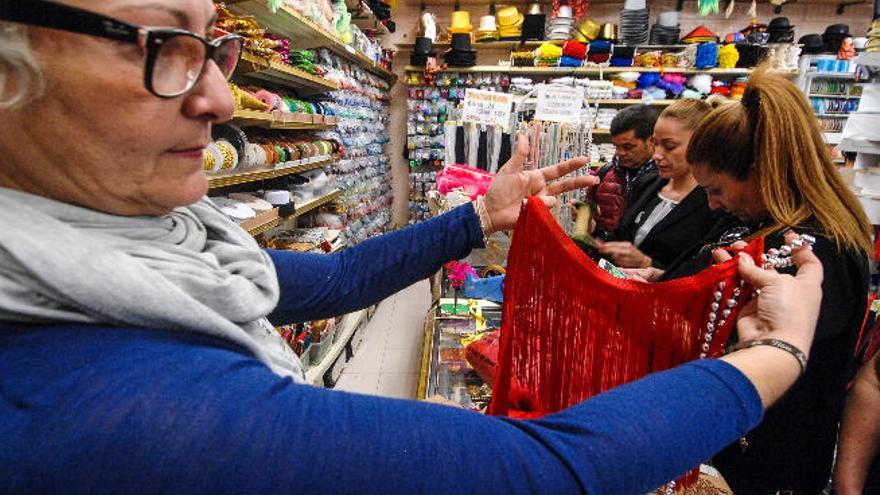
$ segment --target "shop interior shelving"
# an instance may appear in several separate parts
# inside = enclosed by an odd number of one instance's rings
[[[339,37],[317,25],[294,10],[285,6],[280,7],[277,12],[272,12],[265,0],[244,0],[229,4],[230,10],[241,15],[251,15],[263,26],[271,32],[278,33],[292,38],[298,49],[317,48],[326,48],[348,60],[355,63],[393,83],[397,76],[377,63],[343,42]]]
[[[253,79],[287,87],[294,87],[303,95],[317,94],[339,89],[337,84],[332,81],[328,80],[294,67],[265,59],[250,53],[244,52],[234,75],[239,78]]]
[[[300,205],[296,205],[296,212],[289,218],[296,218],[306,214],[319,207],[335,200],[340,196],[342,191],[337,189],[327,194]]]
[[[503,65],[477,65],[470,67],[449,67],[443,72],[472,73],[495,73],[531,75],[550,75],[554,76],[565,75],[589,75],[612,74],[624,72],[643,72],[721,75],[738,76],[751,74],[752,68],[735,68],[727,69],[717,68],[713,69],[637,67],[580,67],[576,68],[556,67],[515,67]],[[422,72],[425,68],[418,66],[408,66],[404,69],[408,72]],[[788,74],[795,75],[795,71]]]
[[[292,165],[270,169],[266,169],[226,175],[215,175],[209,177],[209,189],[216,189],[230,186],[272,179],[292,174],[300,173],[322,167],[334,161],[333,156],[325,156],[310,160],[295,162],[288,162]]]
[[[296,130],[325,130],[334,128],[336,124],[336,117],[313,114],[285,112],[278,111],[270,113],[268,112],[248,110],[236,110],[233,116],[232,123],[241,127],[248,127],[257,126],[275,129]]]
[[[346,315],[343,320],[341,329],[338,329],[333,345],[321,361],[316,365],[311,366],[306,372],[306,383],[312,384],[318,386],[324,386],[325,382],[324,377],[344,351],[351,341],[355,333],[365,325],[369,317],[369,309],[363,309]]]

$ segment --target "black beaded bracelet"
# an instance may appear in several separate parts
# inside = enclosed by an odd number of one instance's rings
[[[773,338],[765,338],[739,342],[727,347],[725,354],[744,349],[747,349],[759,345],[768,345],[787,352],[796,358],[801,368],[801,374],[806,370],[807,362],[807,357],[800,349],[785,341]]]

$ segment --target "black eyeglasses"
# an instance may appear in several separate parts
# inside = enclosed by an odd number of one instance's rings
[[[243,37],[230,34],[209,41],[193,32],[180,29],[136,26],[117,19],[67,5],[44,0],[0,0],[0,20],[95,36],[123,42],[136,43],[146,51],[144,77],[144,84],[151,93],[162,98],[171,98],[183,95],[192,89],[201,77],[209,60],[213,60],[227,80],[232,74],[241,56]]]

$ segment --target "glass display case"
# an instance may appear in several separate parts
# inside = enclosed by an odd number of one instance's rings
[[[491,398],[491,387],[483,381],[466,360],[465,353],[467,345],[483,336],[486,332],[499,328],[501,317],[501,306],[488,301],[458,298],[458,312],[463,314],[452,314],[455,298],[441,298],[429,311],[425,321],[424,343],[418,393],[418,399],[450,402],[470,410],[483,411]]]

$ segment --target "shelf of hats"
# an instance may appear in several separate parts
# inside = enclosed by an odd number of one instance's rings
[[[870,15],[870,6],[852,6],[838,16],[836,3],[806,1],[784,7],[783,15],[772,12],[775,7],[763,2],[754,7],[747,2],[734,3],[729,16],[724,11],[699,13],[699,6],[710,2],[685,2],[681,12],[674,1],[629,0],[616,2],[568,2],[498,4],[478,1],[428,2],[428,8],[412,16],[419,23],[414,36],[394,45],[410,58],[402,80],[408,87],[405,160],[410,170],[410,222],[418,222],[429,216],[424,193],[436,188],[430,181],[448,162],[460,163],[473,157],[458,119],[467,88],[514,94],[515,103],[543,83],[561,83],[584,88],[584,107],[601,107],[591,113],[595,127],[590,155],[594,166],[601,166],[615,155],[608,128],[618,109],[635,104],[668,105],[681,98],[704,98],[717,93],[735,100],[741,98],[750,74],[761,62],[799,82],[805,93],[811,97],[829,144],[836,144],[848,113],[857,110],[860,92],[860,68],[852,55],[872,49],[871,40],[858,37],[863,27],[851,31],[845,22],[857,25]],[[478,167],[485,148],[483,131],[476,134]],[[830,60],[817,66],[803,63],[812,57]],[[465,149],[447,150],[445,146],[465,140]],[[796,38],[796,27],[799,33],[819,32]],[[459,133],[456,138],[446,139],[450,131]],[[452,11],[453,2],[461,7]]]

